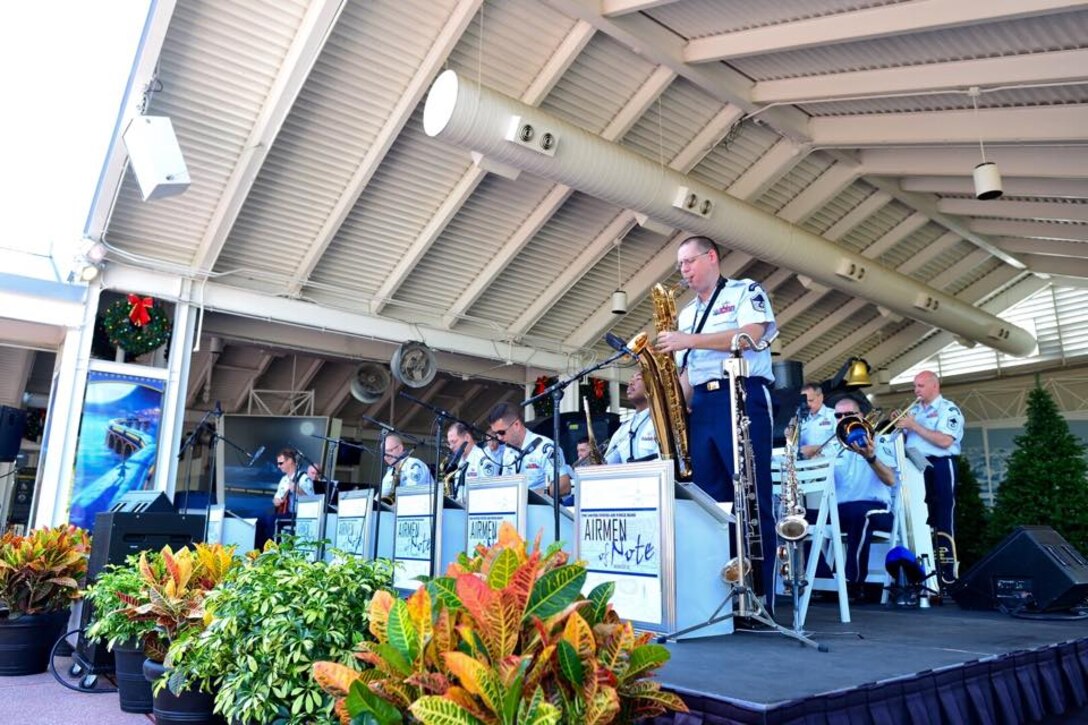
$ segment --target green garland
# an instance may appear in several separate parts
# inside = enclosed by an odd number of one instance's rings
[[[135,323],[130,317],[134,317],[134,304],[127,299],[121,299],[111,304],[103,313],[103,327],[111,343],[131,354],[137,356],[156,350],[166,344],[170,340],[171,323],[162,306],[153,302],[145,307],[149,320],[141,325]]]

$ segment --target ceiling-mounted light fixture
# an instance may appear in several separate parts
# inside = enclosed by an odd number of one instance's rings
[[[986,160],[985,150],[980,130],[979,142],[982,161],[973,169],[973,175],[976,198],[982,200],[996,199],[1002,196],[1003,192],[1001,175],[996,163]],[[978,97],[982,94],[979,86],[973,86],[968,90],[968,94],[972,99],[974,108],[976,125],[978,121]]]
[[[618,238],[613,242],[616,248],[617,266],[617,287],[612,294],[612,299],[611,310],[613,314],[622,315],[628,312],[627,302],[628,304],[627,293],[621,288],[622,284],[621,253],[622,238]]]

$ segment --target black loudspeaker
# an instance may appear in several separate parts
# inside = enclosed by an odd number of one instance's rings
[[[92,584],[107,564],[123,564],[128,556],[143,551],[156,551],[167,545],[173,550],[204,540],[205,517],[201,515],[182,515],[175,513],[169,499],[159,492],[133,492],[125,496],[115,509],[129,501],[130,506],[142,505],[160,510],[156,512],[112,511],[98,513],[95,518],[91,552],[88,563],[87,583]],[[84,669],[92,673],[107,672],[113,669],[112,653],[107,650],[104,643],[90,642],[80,633],[74,657]],[[88,602],[83,602],[80,620],[80,629],[88,627],[93,617],[93,609]],[[164,502],[167,511],[161,511]]]
[[[1003,609],[1013,611],[1049,612],[1067,610],[1088,599],[1088,560],[1052,528],[1044,526],[1025,526],[1017,528],[976,564],[952,588],[951,594],[958,605],[965,609]]]
[[[0,406],[0,462],[14,462],[19,454],[26,423],[26,411],[8,406]]]
[[[177,512],[167,495],[160,491],[133,491],[124,495],[114,506],[110,508],[110,512],[118,513],[122,512],[131,513],[172,513]]]

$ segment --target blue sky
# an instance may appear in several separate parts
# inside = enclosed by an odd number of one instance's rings
[[[0,116],[0,220],[0,265],[6,248],[48,253],[51,248],[78,243],[118,113],[142,29],[151,0],[50,0],[43,2],[9,2],[0,9],[0,86],[4,100],[4,112]]]

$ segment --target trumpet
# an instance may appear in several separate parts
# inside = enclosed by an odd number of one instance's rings
[[[897,423],[909,414],[914,406],[922,403],[922,399],[919,395],[904,408],[892,411],[892,417],[886,424],[876,431],[876,435],[886,435],[895,431]]]

